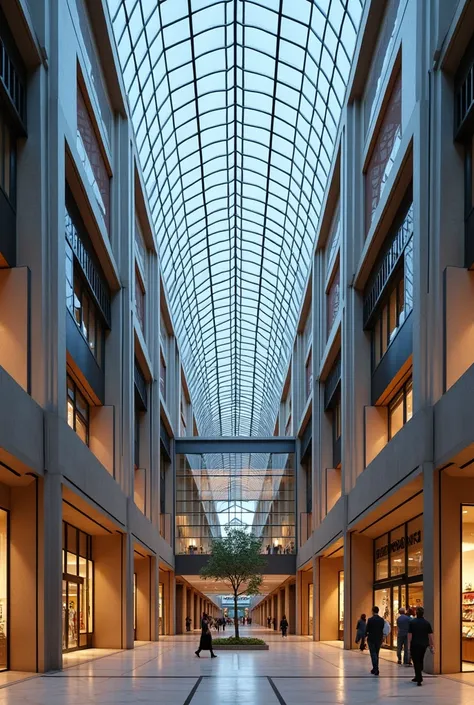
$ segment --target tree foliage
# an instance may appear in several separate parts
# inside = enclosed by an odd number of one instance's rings
[[[265,558],[261,553],[261,540],[255,536],[242,529],[231,529],[225,537],[212,540],[211,554],[205,567],[201,568],[200,575],[202,579],[212,579],[223,582],[231,588],[234,597],[235,613],[235,631],[238,638],[237,602],[238,597],[245,594],[251,596],[259,594],[262,581],[262,571],[266,563]]]

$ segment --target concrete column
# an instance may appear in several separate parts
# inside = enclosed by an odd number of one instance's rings
[[[449,588],[453,584],[440,572],[440,551],[439,480],[439,472],[434,473],[432,463],[425,463],[423,467],[423,595],[425,614],[426,618],[432,623],[435,639],[435,655],[427,651],[424,662],[424,670],[429,673],[439,673],[441,668],[441,654],[445,652],[440,647],[441,619],[440,621],[441,605],[440,595],[444,595],[445,587],[449,594]],[[463,538],[459,536],[450,545],[457,547],[458,552]],[[455,516],[460,516],[460,505],[451,516],[451,521],[456,525]],[[455,616],[460,615],[460,609]],[[457,646],[461,640],[458,638]],[[442,584],[443,590],[439,589]]]
[[[155,626],[153,623],[152,604],[152,595],[151,586],[153,582],[152,577],[152,559],[150,555],[142,558],[135,558],[134,565],[134,571],[137,577],[137,593],[136,597],[137,603],[136,634],[137,641],[147,641],[155,639]]]
[[[95,607],[94,618],[94,637],[93,646],[97,648],[111,648],[116,649],[133,648],[133,564],[130,560],[133,555],[133,548],[128,534],[115,534],[104,536],[93,536],[92,546],[94,559],[94,603]]]
[[[350,533],[347,537],[345,555],[346,560],[345,579],[345,602],[344,617],[345,621],[344,640],[345,649],[352,649],[354,640],[353,628],[363,612],[369,616],[373,600],[373,540],[365,535]]]
[[[319,560],[315,555],[312,560],[313,590],[313,628],[312,632],[313,640],[317,641],[320,637],[319,636]]]
[[[46,473],[45,477],[40,486],[42,490],[41,502],[42,518],[42,538],[40,555],[44,555],[44,568],[39,561],[39,574],[42,578],[43,585],[39,596],[43,598],[44,609],[43,615],[39,615],[39,636],[42,632],[44,636],[44,651],[40,646],[39,651],[38,668],[40,672],[60,669],[62,665],[62,548],[62,488],[61,477],[56,474]],[[14,652],[15,658],[14,663],[18,663],[15,648]],[[42,641],[38,638],[39,646]],[[117,613],[120,614],[121,605]]]

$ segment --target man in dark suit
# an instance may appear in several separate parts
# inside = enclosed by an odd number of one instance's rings
[[[373,668],[372,668],[371,673],[377,677],[379,674],[379,652],[382,645],[384,634],[384,619],[379,616],[379,608],[375,605],[372,609],[372,616],[367,620],[366,635]]]

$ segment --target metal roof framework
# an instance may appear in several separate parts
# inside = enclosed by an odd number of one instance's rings
[[[210,436],[267,436],[272,434],[307,278],[364,0],[107,0],[133,119],[138,150],[155,228],[159,239],[162,270],[200,434]]]

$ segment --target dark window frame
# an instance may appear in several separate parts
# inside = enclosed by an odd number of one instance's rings
[[[0,101],[0,188],[14,211],[16,212],[17,200],[17,138],[6,113]],[[6,187],[6,173],[7,155],[8,157],[8,178],[9,188]],[[6,150],[7,138],[8,140],[9,149],[8,156]]]
[[[102,313],[96,303],[95,298],[90,292],[90,288],[76,261],[71,247],[68,241],[66,241],[66,259],[69,264],[66,273],[67,284],[66,301],[66,305],[74,320],[79,331],[86,342],[90,351],[100,368],[104,369],[105,332],[106,328],[102,319]],[[94,337],[91,336],[91,309],[94,313],[94,319],[93,323],[94,331]],[[84,331],[85,323],[84,312],[87,310],[88,319],[86,329]],[[71,269],[72,263],[72,295],[70,277]],[[80,300],[80,307],[76,307],[76,300]],[[77,315],[79,311],[80,319],[79,321]],[[83,304],[87,301],[87,307]],[[90,346],[93,341],[93,347]]]
[[[388,442],[399,432],[397,431],[392,436],[392,422],[393,410],[398,404],[401,398],[402,399],[403,409],[403,420],[402,427],[413,417],[413,382],[412,377],[409,377],[391,398],[387,405],[388,413],[387,412],[388,432]],[[408,417],[407,408],[407,401],[410,391],[412,396],[412,413],[409,419]]]
[[[69,424],[69,414],[68,417],[68,423],[75,433],[82,439],[77,430],[77,420],[78,418],[83,422],[86,433],[85,445],[89,446],[90,440],[90,406],[86,397],[70,374],[67,374],[67,405],[69,410],[69,400],[72,404],[73,418],[73,426]],[[86,416],[79,410],[77,405],[78,395],[83,399],[85,408],[87,412]],[[68,392],[71,387],[72,395]]]

